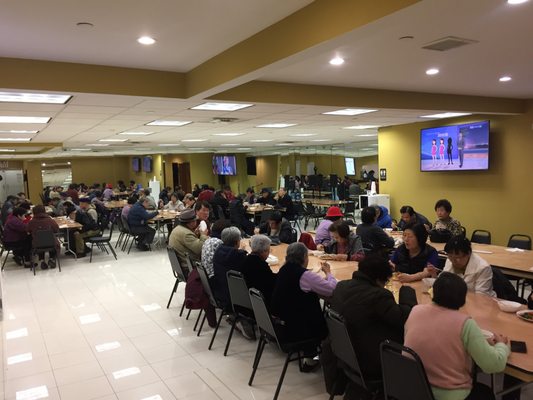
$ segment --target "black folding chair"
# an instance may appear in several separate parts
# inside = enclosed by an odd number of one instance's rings
[[[512,248],[517,248],[525,250],[532,250],[532,240],[530,236],[525,234],[512,234],[508,240],[507,247]],[[522,298],[524,295],[526,283],[531,284],[532,280],[523,280],[514,276],[506,275],[509,280],[516,281],[516,289],[518,293],[520,289],[520,285],[522,285]]]
[[[249,322],[253,325],[255,325],[255,320],[253,316],[253,311],[247,285],[243,276],[239,271],[231,270],[226,272],[228,285],[233,311],[233,318],[229,334],[224,352],[224,356],[226,357],[232,337],[237,322],[244,320]]]
[[[472,243],[487,244],[491,244],[491,234],[489,231],[485,230],[474,230],[472,234],[471,241]]]
[[[326,314],[326,321],[328,328],[332,351],[338,360],[338,364],[348,379],[367,392],[373,398],[375,398],[382,386],[382,381],[365,380],[361,371],[357,357],[348,332],[343,318],[330,308]],[[333,399],[337,383],[336,381],[329,400]]]
[[[380,349],[385,400],[435,400],[422,362],[418,355],[411,349],[388,340],[380,344]]]
[[[36,254],[48,252],[52,251],[56,251],[56,238],[54,232],[50,230],[38,230],[33,233],[32,238],[32,259]],[[61,273],[61,267],[59,259],[59,251],[56,254],[56,259],[59,271]],[[31,261],[31,268],[33,271],[34,277],[36,273],[36,265]]]
[[[298,342],[289,342],[282,340],[276,331],[274,323],[270,314],[267,309],[263,295],[259,290],[252,288],[249,291],[250,298],[256,321],[260,334],[258,345],[254,359],[252,373],[248,383],[251,387],[266,343],[271,342],[276,342],[278,346],[283,352],[287,354],[283,368],[275,393],[273,400],[277,400],[286,372],[289,362],[298,360],[300,371],[302,371],[302,365],[303,351],[313,346],[319,347],[321,341],[318,337],[307,340]]]
[[[186,284],[187,277],[182,268],[178,257],[174,249],[169,247],[168,246],[167,251],[172,270],[176,280],[174,285],[169,299],[167,305],[167,309],[169,308],[174,294],[176,293],[179,283],[182,282]],[[182,316],[185,306],[185,301],[184,301],[179,314],[180,318]]]
[[[9,245],[4,243],[3,236],[3,229],[0,224],[0,257],[3,255],[4,251],[7,251],[6,257],[3,259],[1,270],[3,271],[8,258],[10,253],[19,250],[23,250],[23,246],[21,246],[10,244]]]
[[[114,256],[115,260],[117,260],[117,256],[115,251],[111,243],[112,236],[114,227],[114,225],[111,221],[109,224],[109,234],[106,236],[100,236],[90,237],[86,239],[86,242],[91,244],[91,248],[90,263],[92,262],[93,250],[95,243],[101,251],[105,251],[108,255],[109,253],[107,249],[108,246]]]
[[[267,222],[274,212],[273,208],[268,210],[263,210],[260,215],[260,219],[259,224],[264,223],[262,222]]]
[[[208,297],[211,305],[216,309],[221,310],[220,316],[217,320],[217,323],[214,331],[208,349],[211,350],[213,344],[224,314],[227,314],[228,311],[218,303],[212,292],[207,273],[204,267],[200,263],[197,268],[204,290]],[[197,334],[199,337],[207,316],[204,312],[204,316],[203,318]]]

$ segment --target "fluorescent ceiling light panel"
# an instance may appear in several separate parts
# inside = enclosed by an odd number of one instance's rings
[[[15,150],[13,149],[0,149],[0,152],[15,152]]]
[[[235,146],[240,146],[240,144],[230,143],[223,143],[225,144],[220,144],[220,146],[228,146],[226,147]]]
[[[426,74],[431,76],[432,75],[436,75],[440,72],[439,69],[435,68],[429,68],[431,69],[426,70]]]
[[[287,143],[280,143],[276,144],[276,146],[290,146],[293,144]]]
[[[440,113],[428,115],[420,116],[420,118],[449,118],[463,116],[471,115],[471,113],[451,112],[443,112],[445,113]]]
[[[154,132],[135,131],[130,131],[132,132],[122,132],[118,134],[121,135],[132,135],[143,136],[153,134]]]
[[[97,351],[98,352],[103,352],[116,349],[122,346],[121,345],[118,341],[113,341],[115,342],[109,342],[101,344],[95,346],[95,348]]]
[[[331,139],[313,139],[310,141],[315,142],[322,142],[331,141]]]
[[[379,125],[355,125],[353,126],[343,127],[343,129],[360,130],[372,129],[376,129],[380,127]]]
[[[109,144],[101,143],[94,143],[92,144],[86,144],[86,146],[101,147],[109,146]]]
[[[12,138],[0,137],[0,141],[5,142],[28,142],[32,140],[32,138]]]
[[[0,123],[14,123],[37,124],[45,124],[49,122],[51,118],[52,117],[42,117],[20,116],[0,116]]]
[[[375,109],[358,109],[348,108],[346,109],[341,109],[333,111],[327,112],[321,114],[330,115],[352,116],[357,115],[364,114],[379,111]]]
[[[372,137],[377,136],[377,133],[373,134],[363,134],[353,135],[356,137]]]
[[[240,136],[246,134],[244,133],[214,133],[216,134],[212,134],[212,136]]]
[[[72,148],[68,150],[75,151],[91,151],[91,149],[83,148]]]
[[[208,102],[195,106],[190,109],[197,110],[201,110],[222,111],[234,111],[253,106],[253,104],[231,103],[224,103]]]
[[[180,144],[158,144],[158,146],[165,147],[180,146]]]
[[[73,96],[69,95],[49,94],[31,93],[0,92],[0,102],[28,103],[58,104],[64,104]]]
[[[208,140],[206,139],[184,139],[180,141],[184,142],[204,142]]]
[[[291,134],[288,136],[295,137],[306,137],[315,136],[318,134],[305,133],[302,133],[298,134]]]
[[[11,365],[32,360],[32,354],[30,351],[29,353],[25,353],[10,357],[7,358],[7,364],[10,365]]]
[[[20,134],[35,134],[39,132],[38,130],[0,130],[0,133]]]
[[[264,124],[256,126],[258,128],[284,128],[294,126],[298,125],[297,124],[285,123],[267,123],[269,124]]]
[[[157,41],[153,38],[148,36],[142,36],[137,39],[137,42],[144,45],[151,45],[155,43]]]
[[[155,120],[151,122],[146,124],[148,126],[172,126],[177,127],[186,125],[192,123],[192,121],[188,121],[170,120]]]
[[[163,400],[161,396],[158,394],[155,395],[143,398],[140,400]]]
[[[28,335],[28,329],[26,328],[22,328],[15,330],[6,332],[6,340],[14,339],[22,337],[27,337]]]
[[[98,313],[93,313],[95,314],[91,314],[80,316],[79,319],[81,324],[83,325],[97,322],[101,321],[101,319]]]
[[[238,148],[235,150],[244,151],[251,150],[251,148],[247,147],[240,147],[242,148]]]
[[[20,391],[16,391],[16,400],[35,400],[43,398],[47,398],[49,397],[49,393],[46,385],[42,385],[42,386],[35,387]]]
[[[271,142],[274,140],[272,139],[252,139],[254,140],[250,140],[250,142],[255,142],[259,143],[266,142]]]
[[[101,139],[98,141],[103,142],[125,142],[129,139]]]

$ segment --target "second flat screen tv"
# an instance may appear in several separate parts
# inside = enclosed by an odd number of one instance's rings
[[[355,175],[355,166],[354,159],[351,157],[345,157],[346,175]]]
[[[489,121],[481,121],[472,123],[431,128],[422,129],[420,136],[420,167],[421,171],[449,171],[472,170],[487,170],[489,167],[489,136],[490,126]]]
[[[146,156],[144,157],[143,158],[143,171],[146,172],[152,172],[152,157]]]
[[[236,175],[236,161],[235,156],[231,155],[227,155],[221,156],[215,155],[212,160],[213,172],[216,175]]]

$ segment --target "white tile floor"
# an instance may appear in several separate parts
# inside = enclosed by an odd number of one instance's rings
[[[227,357],[221,355],[229,329],[223,323],[211,352],[207,350],[212,330],[207,326],[199,339],[193,329],[196,313],[192,313],[190,320],[178,316],[183,297],[183,286],[174,297],[170,310],[165,308],[174,282],[166,251],[162,249],[141,253],[133,249],[129,256],[119,251],[117,261],[96,249],[92,264],[87,258],[77,260],[61,257],[62,270],[38,270],[36,277],[27,269],[22,269],[9,260],[2,277],[4,314],[0,327],[2,338],[0,353],[3,363],[3,374],[0,383],[0,398],[26,400],[43,398],[68,400],[111,399],[129,400],[190,399],[200,400],[271,399],[279,377],[284,357],[271,346],[266,349],[252,388],[247,385],[256,344],[235,334]],[[290,365],[279,399],[327,399],[321,372],[299,374],[296,365]]]

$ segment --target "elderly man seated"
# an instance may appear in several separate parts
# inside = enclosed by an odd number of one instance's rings
[[[254,235],[250,241],[251,252],[244,261],[242,267],[242,272],[249,288],[255,288],[259,290],[265,298],[267,306],[269,306],[276,281],[276,274],[272,272],[269,265],[266,261],[270,253],[270,239],[264,235]]]
[[[188,209],[181,212],[178,218],[178,225],[172,231],[169,240],[169,247],[173,248],[176,251],[182,267],[183,269],[187,264],[187,256],[193,261],[200,261],[201,257],[202,247],[204,243],[208,238],[205,231],[201,231],[198,226],[196,212],[190,209]]]

